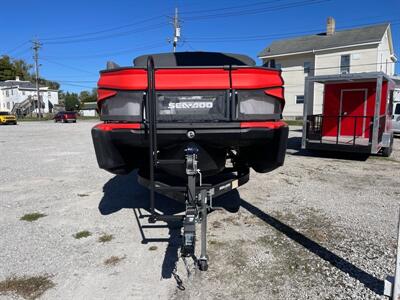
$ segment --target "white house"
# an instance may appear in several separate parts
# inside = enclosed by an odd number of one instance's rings
[[[15,80],[9,80],[0,82],[0,111],[12,111],[19,107],[22,104],[26,103],[29,108],[35,100],[37,104],[37,96],[36,85],[28,81],[21,81],[17,76]],[[39,91],[40,99],[42,103],[43,108],[42,113],[46,113],[51,112],[54,104],[58,104],[58,90],[54,90],[47,87],[40,86]]]
[[[304,89],[305,76],[381,71],[391,76],[394,74],[396,58],[394,53],[390,25],[389,23],[338,31],[335,31],[335,20],[329,16],[327,23],[327,28],[325,33],[310,35],[272,42],[269,46],[259,53],[258,57],[262,60],[265,66],[281,69],[283,78],[285,82],[285,95],[286,103],[284,116],[290,118],[300,117],[303,113]],[[322,88],[315,86],[314,100],[317,114],[322,110]]]
[[[87,102],[82,104],[79,112],[81,116],[88,117],[94,117],[98,116],[97,111],[97,102]]]

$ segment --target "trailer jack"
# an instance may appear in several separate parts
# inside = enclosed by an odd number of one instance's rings
[[[207,207],[208,192],[205,187],[198,192],[196,190],[196,185],[197,177],[200,176],[200,188],[202,188],[201,172],[197,167],[197,157],[198,149],[192,145],[185,149],[186,173],[188,177],[188,182],[186,198],[186,207],[185,216],[183,222],[183,238],[181,255],[184,257],[191,257],[195,258],[196,227],[196,223],[201,223],[201,253],[200,258],[196,260],[199,268],[202,272],[208,270],[207,245],[207,240],[206,236],[207,232],[207,221],[208,205]]]

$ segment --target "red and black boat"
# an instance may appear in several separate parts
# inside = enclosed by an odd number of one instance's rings
[[[201,221],[205,226],[207,213],[212,207],[212,199],[247,182],[249,178],[249,167],[262,174],[283,165],[289,128],[281,119],[284,106],[284,83],[279,70],[255,66],[255,62],[250,57],[236,54],[205,52],[184,52],[147,55],[135,58],[133,67],[120,67],[114,63],[108,62],[106,70],[101,71],[98,83],[98,109],[103,122],[91,129],[98,163],[101,168],[116,174],[126,174],[135,169],[139,169],[139,182],[150,188],[151,221],[183,218],[184,229],[182,254],[194,255],[194,222]],[[159,192],[186,203],[186,215],[166,216],[158,214],[154,208],[154,192]],[[207,269],[205,246],[205,227],[202,229],[202,252],[199,261],[200,269]]]

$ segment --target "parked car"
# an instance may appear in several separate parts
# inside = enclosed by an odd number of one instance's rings
[[[15,115],[5,111],[0,111],[0,124],[11,124],[15,125],[17,124],[17,120]]]
[[[57,122],[67,123],[70,122],[76,123],[77,118],[76,116],[76,112],[58,112],[54,117],[54,121]]]
[[[396,102],[394,103],[393,112],[393,117],[392,122],[393,132],[399,134],[400,134],[400,102]]]

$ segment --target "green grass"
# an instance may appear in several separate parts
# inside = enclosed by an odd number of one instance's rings
[[[13,293],[19,296],[29,300],[36,299],[40,297],[43,293],[49,289],[54,287],[56,285],[50,280],[50,276],[46,275],[47,276],[40,276],[30,277],[26,276],[20,277],[9,277],[3,281],[0,282],[0,294],[4,295],[9,293]]]
[[[92,233],[86,230],[78,232],[72,236],[75,238],[76,239],[86,238],[92,235]]]
[[[98,242],[105,243],[110,241],[114,238],[113,235],[109,234],[105,234],[105,233],[99,237]]]
[[[46,214],[35,212],[36,213],[32,213],[26,214],[19,219],[21,220],[31,222],[38,220],[40,218],[47,216]]]
[[[127,257],[125,256],[120,257],[116,256],[111,256],[111,257],[105,260],[104,263],[107,266],[114,266],[120,262]]]
[[[290,126],[303,126],[303,120],[284,120],[284,122],[285,122]]]

